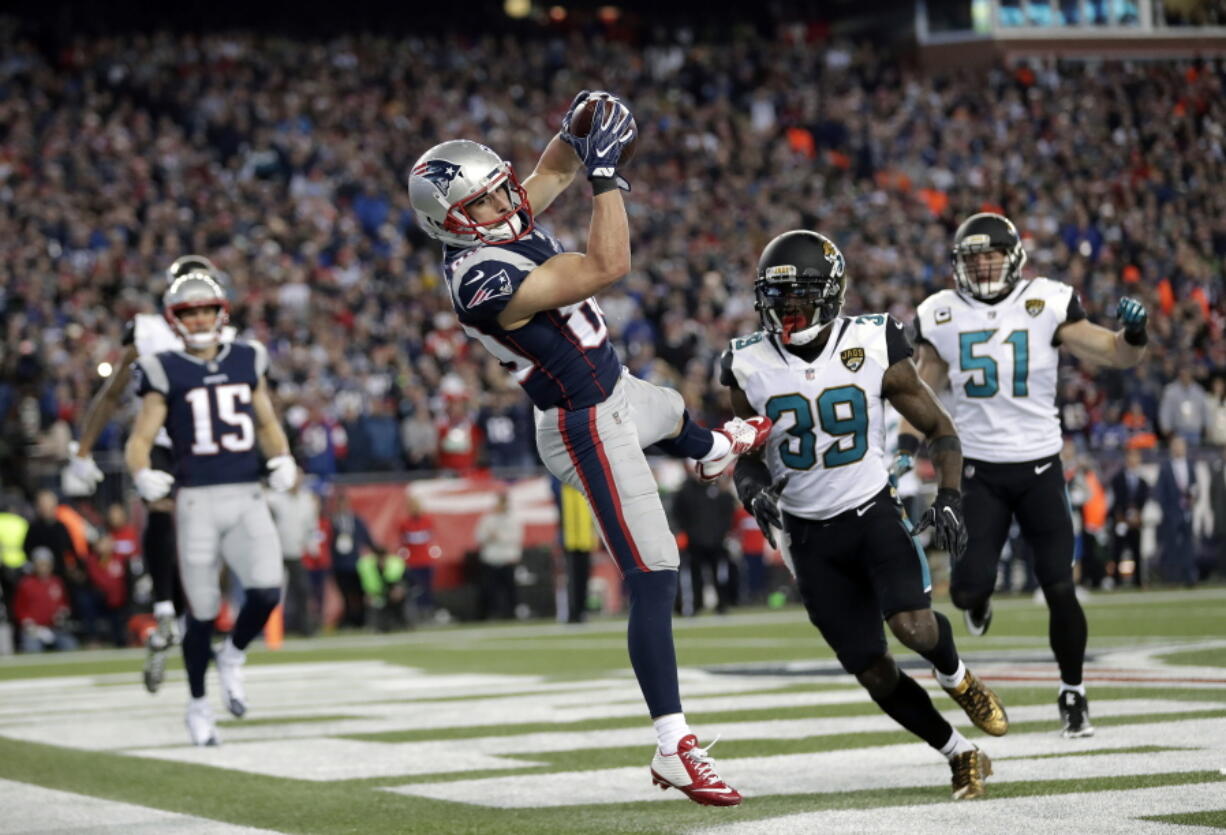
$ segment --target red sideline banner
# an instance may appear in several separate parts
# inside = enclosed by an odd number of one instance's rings
[[[547,478],[538,476],[508,484],[486,478],[440,478],[393,484],[352,485],[344,487],[355,511],[367,524],[376,542],[392,551],[397,547],[398,525],[407,515],[407,499],[410,495],[420,501],[423,511],[434,518],[436,543],[441,550],[435,573],[435,587],[441,589],[463,585],[463,554],[478,547],[474,535],[479,519],[495,508],[498,494],[508,492],[510,506],[524,522],[525,547],[539,546],[554,547],[557,541],[558,509]]]

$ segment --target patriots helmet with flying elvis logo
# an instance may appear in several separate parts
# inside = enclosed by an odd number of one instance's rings
[[[1014,224],[1003,215],[982,211],[966,219],[955,232],[952,254],[953,268],[957,289],[983,301],[994,301],[1008,294],[1018,282],[1027,259],[1020,236]],[[998,252],[1003,254],[1003,264],[979,257],[981,253]]]
[[[842,308],[846,289],[846,269],[844,256],[834,243],[820,233],[804,230],[793,230],[777,236],[764,249],[759,260],[755,284],[755,306],[765,331],[779,336],[785,344],[803,345],[813,340],[825,325],[837,318]]]
[[[528,198],[511,165],[488,147],[470,140],[451,140],[437,145],[424,153],[411,168],[408,184],[410,200],[420,225],[428,235],[450,246],[469,247],[484,243],[499,244],[521,239],[532,231],[533,217]],[[479,221],[472,216],[471,209],[475,201],[503,189],[510,206],[508,210],[491,219]]]

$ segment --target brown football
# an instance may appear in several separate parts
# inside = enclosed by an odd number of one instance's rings
[[[600,99],[588,98],[572,118],[570,129],[573,135],[581,138],[587,136],[590,131],[596,102]],[[635,136],[626,144],[621,153],[618,164],[620,165],[630,161],[634,155],[639,137],[636,123],[631,116],[631,125],[635,130]]]

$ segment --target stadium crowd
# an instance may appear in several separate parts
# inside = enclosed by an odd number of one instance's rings
[[[1175,434],[1196,448],[1226,445],[1226,303],[1223,292],[1226,227],[1226,65],[1214,61],[1032,65],[931,75],[867,44],[829,41],[820,27],[787,24],[770,35],[732,28],[722,41],[696,39],[692,31],[589,38],[592,32],[546,33],[536,37],[341,37],[325,42],[240,33],[188,36],[162,34],[80,39],[52,55],[40,50],[5,20],[0,23],[0,353],[0,480],[27,498],[54,481],[89,399],[119,352],[122,327],[134,312],[155,310],[168,263],[185,252],[204,252],[224,271],[235,326],[269,346],[276,399],[301,463],[311,475],[534,466],[531,411],[509,376],[460,332],[440,280],[437,249],[416,227],[404,184],[408,166],[426,148],[448,136],[479,137],[528,173],[576,90],[596,86],[614,90],[633,106],[643,141],[629,169],[634,271],[600,300],[619,350],[634,374],[681,389],[692,411],[711,422],[726,412],[716,361],[730,337],[757,329],[751,286],[758,251],[780,229],[817,228],[843,247],[850,275],[847,311],[887,311],[908,322],[921,299],[949,283],[950,235],[961,217],[988,208],[1011,216],[1025,237],[1031,271],[1074,284],[1090,317],[1104,323],[1121,294],[1139,296],[1151,310],[1151,349],[1142,368],[1121,373],[1070,363],[1063,372],[1061,418],[1078,450],[1146,449]],[[571,249],[585,242],[589,196],[577,187],[540,220]],[[101,464],[117,466],[130,413],[122,411],[95,446]]]

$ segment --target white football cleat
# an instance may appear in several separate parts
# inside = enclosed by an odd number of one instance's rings
[[[220,744],[212,710],[204,699],[190,699],[185,720],[192,743],[197,746],[216,746]]]
[[[740,805],[743,796],[723,781],[715,771],[714,762],[707,749],[699,748],[696,735],[688,734],[680,740],[676,754],[665,755],[657,748],[652,761],[651,772],[654,784],[665,790],[671,787],[680,790],[695,802],[702,805],[725,806]]]
[[[242,667],[245,662],[245,652],[238,650],[228,639],[213,650],[221,685],[221,695],[223,707],[235,717],[242,718],[247,710],[245,694],[243,671]]]
[[[713,481],[729,469],[740,455],[759,449],[764,445],[769,435],[773,424],[770,418],[762,416],[755,416],[747,419],[734,418],[718,428],[711,430],[727,437],[731,443],[731,448],[726,454],[713,460],[696,462],[696,472],[701,481]]]

